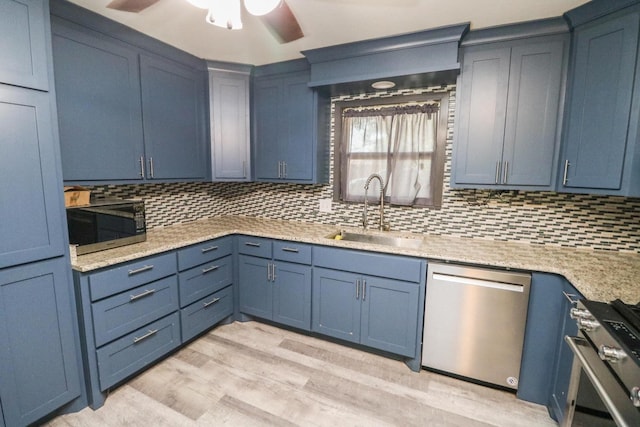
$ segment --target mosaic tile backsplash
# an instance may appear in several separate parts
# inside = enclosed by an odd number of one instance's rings
[[[455,87],[438,87],[409,92],[413,93],[440,91],[450,91],[450,104],[443,200],[441,209],[397,207],[385,207],[386,214],[393,230],[427,234],[445,235],[502,241],[519,241],[533,244],[596,249],[640,253],[640,199],[632,198],[538,192],[497,192],[481,190],[451,190],[449,185],[455,104]],[[101,186],[91,187],[95,194],[111,197],[142,198],[146,202],[148,224],[150,228],[176,224],[221,215],[241,215],[329,224],[339,226],[360,226],[363,205],[332,202],[332,213],[319,212],[319,200],[333,198],[332,182],[326,185],[307,185],[260,183],[190,183]],[[389,96],[398,92],[384,93],[360,97]],[[333,160],[333,135],[330,154]],[[372,214],[378,206],[370,206]]]

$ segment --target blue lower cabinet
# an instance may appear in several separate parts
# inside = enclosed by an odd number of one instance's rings
[[[392,353],[414,358],[416,352],[417,340],[420,287],[418,283],[410,283],[392,279],[361,275],[353,273],[320,268],[316,268],[314,272],[313,287],[313,314],[312,329],[316,332]]]
[[[239,255],[238,259],[239,301],[239,310],[243,313],[266,319],[271,319],[272,315],[272,311],[273,289],[271,285],[270,278],[271,261],[268,259],[243,255]]]
[[[192,304],[182,309],[180,313],[181,323],[182,341],[185,342],[195,337],[201,333],[209,329],[219,322],[233,314],[233,286],[227,286],[227,287]]]
[[[4,422],[9,426],[28,425],[51,413],[81,395],[79,372],[80,364],[76,356],[76,339],[73,315],[74,311],[73,296],[69,281],[67,259],[61,257],[22,266],[0,270],[0,397],[2,401]]]
[[[99,374],[100,390],[104,391],[176,348],[181,344],[179,316],[177,312],[168,316],[135,331],[101,348],[96,351]]]
[[[0,400],[0,427],[5,427],[3,411],[2,410],[2,404]]]

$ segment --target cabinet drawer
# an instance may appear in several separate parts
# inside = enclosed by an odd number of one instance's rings
[[[286,241],[273,241],[273,258],[276,260],[287,261],[302,264],[310,265],[312,257],[312,246],[310,245]]]
[[[225,257],[197,267],[179,273],[179,285],[180,306],[184,307],[194,302],[203,297],[219,290],[232,283],[233,267],[232,255]]]
[[[120,265],[101,272],[89,275],[89,283],[91,300],[94,301],[110,296],[155,280],[175,274],[177,268],[175,253],[172,252],[147,258],[137,261]]]
[[[405,281],[416,282],[423,280],[422,260],[415,258],[382,254],[380,253],[338,249],[322,246],[317,246],[314,250],[314,265],[320,267],[324,267],[336,270],[342,270],[375,276],[392,278]]]
[[[92,308],[96,346],[100,346],[178,309],[178,286],[177,277],[174,275],[130,290],[92,304]]]
[[[152,362],[161,357],[180,345],[180,335],[179,314],[175,313],[150,324],[131,333],[101,348],[96,351],[99,375],[100,390],[103,391],[140,370]]]
[[[226,237],[224,238],[212,240],[186,248],[182,249],[178,251],[178,264],[179,272],[214,260],[232,254],[232,237]]]
[[[241,254],[251,255],[253,256],[265,258],[272,258],[272,243],[270,239],[256,237],[240,236],[238,239],[238,252]]]
[[[229,286],[211,295],[206,297],[181,310],[181,322],[182,338],[183,342],[192,338],[216,324],[233,313],[233,287]]]

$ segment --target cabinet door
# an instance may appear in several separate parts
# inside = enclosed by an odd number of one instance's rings
[[[144,137],[148,179],[206,179],[206,153],[203,124],[204,102],[205,98],[203,77],[195,71],[163,59],[141,55],[140,66]]]
[[[499,168],[502,155],[506,114],[510,59],[510,48],[469,51],[464,54],[459,101],[457,138],[454,145],[455,153],[454,184],[494,184],[498,182]]]
[[[319,333],[352,342],[360,342],[360,326],[361,302],[358,288],[361,283],[361,276],[351,273],[315,267],[313,276],[312,301],[312,330]]]
[[[0,83],[9,84],[42,90],[48,90],[48,69],[46,47],[46,22],[49,18],[48,9],[48,3],[44,0],[0,0]]]
[[[637,11],[614,19],[576,29],[574,33],[574,48],[572,86],[570,90],[568,117],[563,167],[567,161],[568,165],[564,187],[620,190],[626,148],[637,53],[640,12]]]
[[[284,262],[276,262],[274,267],[273,300],[273,321],[283,324],[309,331],[311,328],[311,267],[308,266]]]
[[[249,75],[241,73],[213,71],[210,74],[211,137],[212,175],[213,180],[225,180],[244,181],[250,179],[250,155],[249,108]]]
[[[111,39],[66,23],[54,17],[52,21],[53,37],[53,52],[63,173],[64,181],[139,180],[143,178],[141,159],[144,154],[143,144],[138,57],[136,52]]]
[[[80,395],[79,364],[76,354],[73,320],[74,307],[65,257],[0,271],[0,369],[0,392],[6,425],[27,425],[50,413]]]
[[[417,341],[419,287],[418,283],[408,283],[395,280],[372,277],[363,277],[362,294],[361,344],[396,354],[414,357]]]
[[[238,261],[239,281],[239,310],[244,313],[267,319],[272,319],[272,314],[273,288],[271,282],[267,280],[270,262],[268,259],[239,255]]]
[[[502,184],[507,185],[538,186],[552,186],[555,168],[554,159],[556,154],[557,126],[562,80],[565,42],[559,40],[554,42],[520,45],[512,48],[503,158],[503,175]]]
[[[280,128],[281,135],[278,140],[280,152],[280,159],[284,162],[282,178],[287,181],[312,181],[315,172],[314,157],[315,136],[314,125],[315,121],[314,116],[314,91],[308,87],[309,76],[307,72],[291,74],[283,81],[283,101],[281,105]]]
[[[282,79],[260,79],[255,81],[254,104],[254,112],[255,152],[254,156],[255,178],[259,180],[275,180],[280,179],[281,171],[281,162],[279,144],[279,134],[283,115],[280,110],[282,106]]]
[[[0,233],[0,268],[65,254],[63,230],[67,230],[62,214],[62,196],[61,180],[57,170],[58,158],[54,145],[53,125],[49,94],[0,84],[0,145],[2,152],[0,159]]]

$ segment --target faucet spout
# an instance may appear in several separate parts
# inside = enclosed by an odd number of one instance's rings
[[[375,179],[379,180],[380,186],[380,196],[379,219],[379,230],[383,230],[388,229],[384,221],[384,182],[382,177],[378,174],[371,174],[367,179],[364,186],[365,194],[364,208],[363,215],[363,228],[367,230],[368,224],[368,220],[367,216],[368,208],[368,192],[369,186],[372,180]]]

